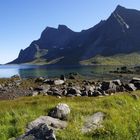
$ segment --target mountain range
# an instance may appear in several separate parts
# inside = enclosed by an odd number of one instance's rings
[[[61,65],[78,64],[119,64],[123,63],[128,64],[140,63],[140,23],[140,11],[132,9],[128,9],[119,5],[118,5],[114,11],[111,14],[107,20],[102,21],[93,27],[89,29],[79,32],[75,32],[70,29],[64,25],[59,25],[58,28],[47,27],[42,33],[39,39],[34,41],[25,49],[20,51],[19,55],[16,59],[8,63],[11,64],[57,64]]]

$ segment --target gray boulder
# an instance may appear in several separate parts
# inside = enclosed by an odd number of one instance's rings
[[[111,81],[116,85],[121,86],[122,86],[122,82],[118,79],[116,80]]]
[[[63,75],[61,75],[60,78],[60,80],[62,80],[66,81],[66,77]]]
[[[134,84],[137,89],[139,90],[140,88],[140,78],[138,78],[134,77],[130,82],[130,83]]]
[[[28,95],[30,96],[36,96],[40,93],[37,91],[33,91],[33,92]]]
[[[48,128],[47,124],[39,124],[39,125],[35,127],[29,131],[27,132],[23,135],[16,139],[17,140],[56,140],[56,138],[53,130]]]
[[[84,133],[91,132],[91,131],[101,128],[102,126],[103,128],[102,123],[105,117],[105,114],[102,112],[98,112],[96,113],[91,116],[86,117],[85,120],[84,126],[82,128],[82,132]]]
[[[60,119],[53,118],[49,116],[40,116],[40,117],[29,123],[26,128],[26,132],[27,132],[38,126],[40,124],[46,124],[49,126],[47,127],[54,130],[58,129],[62,129],[66,128],[68,124],[67,123],[66,121],[58,120]]]
[[[63,120],[67,120],[70,113],[70,109],[68,105],[63,103],[59,103],[56,107],[49,112],[49,116],[54,117],[52,118],[57,118]]]
[[[65,83],[65,81],[63,80],[54,80],[54,84],[57,85],[61,85]]]
[[[133,83],[130,83],[125,85],[126,90],[131,91],[135,91],[137,89]]]
[[[74,95],[81,94],[80,87],[70,87],[72,88],[68,88],[67,93],[68,94]]]
[[[111,91],[116,92],[116,90],[117,86],[111,81],[107,82],[102,82],[101,87],[102,90],[105,91]]]
[[[97,96],[101,96],[103,94],[101,92],[96,90],[97,91],[94,91],[92,95],[95,97]]]

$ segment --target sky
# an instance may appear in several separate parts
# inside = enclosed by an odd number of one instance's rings
[[[84,29],[87,29],[95,25],[102,20],[106,20],[115,9],[117,5],[121,5],[125,7],[140,10],[140,0],[0,0],[0,64],[3,64],[13,60],[18,56],[20,49],[24,49],[29,46],[32,41],[38,39],[40,36],[42,31],[48,26],[57,28],[59,24],[63,24],[68,26],[70,28],[75,31],[80,31]]]

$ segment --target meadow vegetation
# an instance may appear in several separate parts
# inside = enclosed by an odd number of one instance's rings
[[[119,93],[115,95],[111,96],[102,97],[81,97],[69,98],[63,97],[60,99],[55,97],[49,96],[24,97],[9,101],[5,100],[0,102],[0,140],[6,140],[12,137],[16,137],[24,133],[27,123],[33,120],[42,115],[47,115],[50,109],[57,105],[59,102],[66,103],[71,107],[71,113],[68,121],[69,123],[68,127],[64,130],[60,130],[56,132],[57,140],[91,140],[95,139],[104,140],[123,140],[127,139],[127,140],[131,139],[136,140],[140,139],[140,100],[135,98],[130,94],[135,94],[139,97],[140,92],[137,91],[133,93]],[[90,133],[86,134],[82,134],[81,131],[85,116],[91,115],[99,111],[104,112],[106,115],[103,125],[104,127]]]
[[[100,65],[139,65],[140,63],[140,57],[139,53],[133,53],[129,54],[119,54],[112,56],[99,56],[99,55],[95,57],[91,58],[87,60],[81,61],[80,64],[85,65],[93,65],[93,64],[97,65],[95,64]]]

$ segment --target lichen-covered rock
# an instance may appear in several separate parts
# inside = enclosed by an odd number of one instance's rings
[[[54,130],[55,129],[63,129],[67,127],[67,122],[65,121],[60,120],[55,118],[53,118],[49,116],[40,116],[40,117],[31,122],[27,125],[26,131],[28,131],[32,130],[32,129],[40,124],[47,124],[48,126],[48,128],[50,128]]]
[[[70,115],[70,109],[68,105],[63,103],[59,103],[56,107],[49,112],[49,116],[63,120],[67,120],[68,118],[69,113]]]

